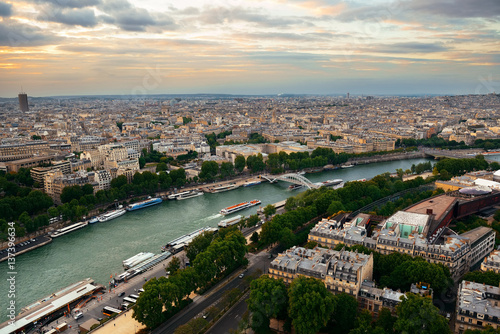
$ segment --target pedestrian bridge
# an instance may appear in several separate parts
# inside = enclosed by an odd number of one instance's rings
[[[316,189],[320,187],[320,185],[315,184],[303,176],[299,174],[293,173],[287,173],[289,174],[284,174],[279,176],[263,175],[261,175],[261,178],[273,183],[279,180],[279,181],[283,181],[291,183],[305,186],[309,189]]]

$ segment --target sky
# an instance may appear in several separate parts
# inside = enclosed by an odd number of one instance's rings
[[[31,96],[118,94],[124,95],[216,93],[237,94],[346,94],[485,94],[500,91],[500,0],[399,0],[395,1],[313,0],[9,0],[0,0],[0,97],[15,97],[22,90]]]

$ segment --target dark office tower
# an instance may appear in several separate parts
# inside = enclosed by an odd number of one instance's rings
[[[20,110],[24,112],[29,111],[28,100],[27,94],[25,93],[20,93],[18,96],[19,100]]]

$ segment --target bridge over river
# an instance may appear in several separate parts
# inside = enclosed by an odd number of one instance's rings
[[[485,156],[485,160],[489,163],[496,161],[488,158],[484,151],[479,149],[457,150],[445,150],[429,148],[423,148],[419,150],[429,156],[437,158],[453,158],[457,159],[472,158],[479,154],[483,154]]]
[[[287,173],[289,174],[285,174],[277,176],[265,175],[261,175],[261,179],[265,179],[271,183],[278,181],[278,180],[300,185],[307,187],[309,189],[313,188],[316,189],[320,187],[320,185],[312,182],[310,180],[303,176],[299,174],[293,173]]]

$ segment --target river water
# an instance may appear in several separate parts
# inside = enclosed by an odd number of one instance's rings
[[[278,202],[296,194],[287,190],[289,183],[279,182],[275,184],[265,183],[258,185],[215,194],[209,194],[181,201],[166,201],[159,205],[128,213],[109,222],[92,224],[87,227],[55,239],[52,243],[16,257],[16,307],[18,312],[23,307],[77,281],[90,277],[99,283],[106,285],[110,276],[123,272],[122,261],[140,252],[146,251],[160,254],[160,248],[169,241],[202,227],[209,226],[216,227],[218,222],[224,219],[218,212],[225,207],[248,200],[257,199],[262,201],[261,206]],[[304,175],[313,182],[339,178],[345,181],[369,178],[385,172],[395,172],[397,168],[409,169],[411,165],[429,161],[424,159],[413,159],[400,161],[384,162],[357,166],[350,168]],[[8,285],[7,280],[9,271],[6,262],[0,263],[0,323],[7,320]],[[257,206],[237,213],[247,216],[256,213]]]

